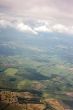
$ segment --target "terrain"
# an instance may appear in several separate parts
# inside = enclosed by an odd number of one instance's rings
[[[66,106],[69,110],[73,110],[73,105],[72,107],[73,99],[73,55],[73,36],[71,35],[62,34],[54,33],[44,34],[46,33],[40,33],[40,34],[35,36],[31,34],[31,35],[25,33],[25,34],[9,28],[10,29],[1,29],[0,34],[0,88],[1,92],[4,91],[14,91],[14,94],[17,94],[17,92],[21,91],[21,95],[23,90],[29,91],[29,93],[34,90],[43,92],[42,93],[42,97],[41,95],[40,98],[47,102],[49,107],[50,107],[52,103],[53,106],[53,110],[65,110]],[[10,108],[6,109],[8,110],[17,110],[23,110],[23,106],[19,108],[20,104],[17,105],[8,103]],[[42,106],[46,106],[44,104],[40,105],[43,107],[43,110],[51,110],[51,108],[46,108]],[[0,101],[1,105],[7,103],[4,101]],[[31,110],[34,110],[34,108],[36,108],[37,108],[35,104],[32,105],[36,107],[33,108],[29,107],[30,108],[32,108]],[[42,110],[42,108],[39,108],[39,109],[35,109],[37,110]],[[61,104],[61,109],[57,106],[60,106]],[[26,106],[25,104],[21,104],[21,105]],[[15,106],[18,107],[15,109],[14,105]],[[3,110],[3,109],[4,108],[0,109]]]

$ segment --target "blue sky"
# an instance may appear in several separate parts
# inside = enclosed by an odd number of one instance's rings
[[[73,34],[73,0],[0,0],[0,26],[3,28],[5,28],[9,26],[10,27],[17,29],[19,31],[30,33],[37,34],[41,32],[46,32],[44,33],[49,32],[47,33],[52,32],[57,32],[62,33]]]

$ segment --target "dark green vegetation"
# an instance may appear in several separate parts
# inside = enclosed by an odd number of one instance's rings
[[[52,34],[44,34],[36,35],[35,37],[32,35],[26,35],[22,34],[10,29],[6,30],[1,30],[0,39],[0,88],[18,89],[19,90],[27,89],[32,90],[32,89],[41,90],[43,93],[43,97],[53,97],[62,99],[66,99],[67,97],[64,95],[62,95],[66,92],[72,92],[73,90],[73,37],[71,36],[54,33]]]
[[[63,100],[63,102],[67,105],[71,107],[72,110],[73,108],[73,101],[71,100]]]
[[[37,89],[35,88],[39,89],[41,88],[43,90],[56,92],[55,91],[63,92],[66,91],[72,91],[73,89],[73,75],[72,64],[66,64],[59,60],[59,62],[55,61],[55,62],[53,61],[52,63],[51,59],[49,59],[50,61],[50,65],[49,62],[45,63],[46,62],[42,62],[34,61],[34,59],[30,59],[22,57],[22,58],[19,56],[9,56],[5,57],[1,56],[0,59],[1,66],[0,69],[0,79],[1,77],[0,83],[0,87],[4,87],[9,88],[9,87],[21,89],[26,88],[24,89],[28,88],[33,89],[31,88]],[[40,87],[37,88],[38,84]],[[36,87],[35,85],[36,84]]]
[[[9,104],[4,103],[0,102],[0,110],[3,110],[9,106]]]

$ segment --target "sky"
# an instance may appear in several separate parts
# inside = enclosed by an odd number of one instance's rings
[[[11,27],[17,29],[18,31],[27,32],[35,34],[35,35],[39,33],[43,32],[47,33],[46,32],[50,33],[48,32],[55,32],[62,33],[73,34],[73,0],[0,0],[0,27],[4,28],[9,27]]]

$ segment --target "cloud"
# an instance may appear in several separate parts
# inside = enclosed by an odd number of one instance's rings
[[[52,30],[45,25],[37,27],[36,27],[33,29],[37,32],[52,32]]]
[[[53,23],[49,21],[49,22],[46,20],[39,20],[35,22],[35,25],[31,25],[33,24],[33,21],[30,22],[32,23],[28,22],[30,23],[27,22],[26,24],[26,21],[13,19],[14,20],[10,19],[10,21],[6,19],[0,19],[0,26],[1,28],[5,28],[10,27],[15,29],[24,33],[27,33],[36,35],[40,33],[44,33],[42,32],[46,33],[50,33],[51,31],[51,33],[55,32],[60,33],[73,34],[73,26],[68,26],[63,24]]]
[[[11,26],[11,23],[5,20],[0,20],[0,26],[3,27]]]
[[[3,28],[12,27],[10,28],[18,29],[16,30],[26,33],[24,32],[28,33],[37,34],[37,32],[33,30],[30,26],[25,24],[22,22],[14,21],[10,21],[1,19],[0,22],[0,27]]]
[[[43,32],[48,33],[52,32],[50,33],[56,32],[62,34],[60,33],[67,34],[73,34],[73,26],[69,26],[61,24],[53,24],[49,23],[51,24],[47,23],[43,24],[42,22],[43,25],[35,27],[34,26],[34,30],[38,33],[42,32],[41,33]]]
[[[37,34],[36,31],[33,30],[30,26],[26,25],[22,22],[16,24],[16,29],[21,30],[19,31],[26,32],[36,34]]]
[[[60,32],[60,33],[64,32],[64,33],[69,31],[69,28],[68,30],[67,26],[60,24],[55,24],[52,28],[53,31]]]
[[[62,24],[66,25],[64,24],[72,25],[73,23],[73,0],[14,0],[16,1],[12,0],[0,0],[0,11],[5,14],[9,16],[13,16],[16,17],[18,16],[23,18],[24,19],[31,19],[35,18],[33,19],[50,20],[48,19],[53,18],[52,20],[55,19],[55,23],[58,22],[61,24]]]
[[[17,29],[18,31],[29,33],[37,34],[43,32],[47,33],[52,32],[65,33],[69,34],[73,34],[73,0],[14,0],[16,1],[12,0],[0,0],[0,27],[4,28],[9,27],[11,27]]]
[[[72,33],[71,31],[72,29],[72,25],[70,28],[69,26],[67,27],[66,25],[60,24],[53,24],[50,22],[49,24],[47,21],[43,22],[42,21],[40,22],[39,23],[40,26],[35,27],[34,30],[38,32],[52,32],[65,33]]]

